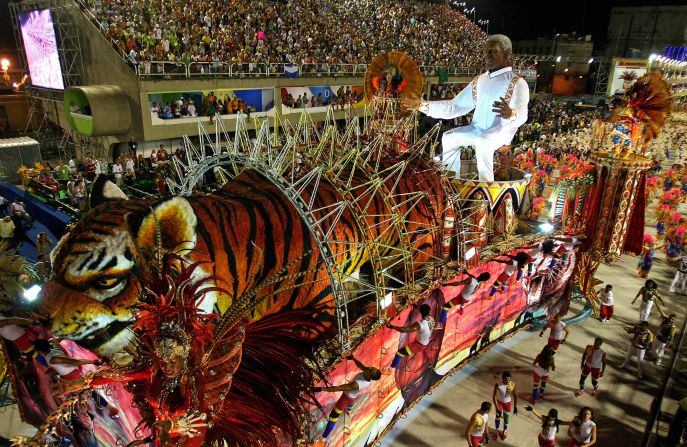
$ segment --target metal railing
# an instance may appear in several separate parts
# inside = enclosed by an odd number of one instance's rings
[[[367,70],[368,64],[343,64],[309,63],[302,64],[235,62],[193,62],[186,64],[182,62],[156,61],[144,61],[136,64],[136,71],[139,77],[166,77],[170,78],[217,77],[248,78],[253,77],[290,77],[286,67],[296,68],[297,76],[327,76],[331,77],[344,76],[363,76]],[[469,77],[479,75],[483,71],[474,68],[464,67],[444,67],[423,65],[419,67],[423,76],[438,76],[439,69],[446,69],[448,75],[456,77]],[[529,71],[519,69],[519,73],[528,75]]]
[[[273,63],[269,64],[248,62],[192,62],[187,64],[175,61],[143,61],[136,64],[136,74],[142,78],[154,78],[158,77],[173,78],[216,77],[249,78],[254,77],[289,77],[287,67],[296,68],[297,76],[363,76],[367,69],[367,64],[335,64],[319,63],[295,64]]]

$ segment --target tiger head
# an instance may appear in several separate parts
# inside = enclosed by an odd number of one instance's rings
[[[49,318],[49,330],[56,336],[77,341],[81,346],[101,355],[111,355],[130,342],[132,308],[139,298],[140,284],[134,273],[145,253],[152,253],[157,235],[161,235],[161,250],[181,250],[187,253],[195,245],[196,217],[189,201],[180,197],[154,202],[142,200],[128,200],[122,191],[102,176],[94,185],[91,202],[91,209],[58,243],[52,254],[54,276],[43,289],[38,300],[39,312]]]

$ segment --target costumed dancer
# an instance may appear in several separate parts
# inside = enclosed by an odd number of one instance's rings
[[[488,425],[489,413],[492,407],[491,403],[485,401],[481,404],[480,408],[472,415],[469,421],[464,434],[467,441],[468,447],[479,447],[489,442],[488,429]]]
[[[626,368],[632,356],[636,354],[637,360],[637,367],[638,371],[637,376],[641,379],[643,374],[642,369],[644,359],[646,351],[652,344],[654,337],[653,333],[649,329],[649,324],[647,321],[643,321],[636,326],[625,328],[626,332],[632,336],[628,347],[625,359],[620,368]]]
[[[472,300],[473,296],[480,286],[483,283],[489,280],[491,276],[488,272],[484,272],[475,277],[467,271],[462,272],[469,277],[465,279],[457,282],[443,284],[446,286],[457,286],[464,285],[464,286],[459,295],[455,298],[451,300],[444,305],[438,322],[442,324],[446,322],[450,309],[457,305],[460,305],[460,313],[464,313],[464,306]]]
[[[534,259],[536,255],[541,253],[544,257],[550,254],[552,254],[553,259],[549,262],[549,268],[552,268],[560,257],[557,253],[554,253],[555,241],[552,239],[547,239],[536,244],[523,247],[521,248],[530,250],[529,255],[530,259]],[[528,266],[528,275],[532,275],[533,265],[531,261]]]
[[[419,97],[403,98],[402,105],[409,110],[418,110],[431,117],[441,119],[451,119],[465,115],[474,110],[471,125],[458,128],[445,132],[442,137],[443,162],[460,178],[461,172],[461,156],[460,147],[474,146],[479,177],[480,181],[494,181],[493,153],[502,146],[510,144],[519,127],[527,121],[529,90],[526,81],[514,73],[510,65],[510,59],[512,52],[512,44],[509,38],[503,35],[491,35],[486,42],[485,55],[488,71],[474,78],[456,97],[449,101],[421,101]]]
[[[581,370],[582,370],[579,382],[579,390],[575,392],[575,396],[578,397],[584,393],[585,384],[587,377],[591,374],[593,387],[592,396],[596,397],[598,393],[598,382],[605,372],[606,364],[606,353],[601,347],[603,341],[600,337],[596,337],[594,341],[593,345],[587,345],[583,353],[581,363]]]
[[[70,357],[65,349],[55,340],[53,340],[54,344],[50,341],[45,339],[39,339],[34,342],[35,351],[42,356],[47,367],[51,368],[63,380],[79,380],[83,375],[82,366],[89,365],[102,366],[104,361],[97,359],[78,359]],[[109,407],[108,401],[98,393],[94,391],[91,395],[95,403],[102,407]],[[112,418],[118,418],[118,410],[115,406],[110,406],[108,415]]]
[[[58,344],[53,347],[49,341],[45,339],[39,339],[34,342],[35,352],[40,355],[40,363],[45,363],[47,367],[51,368],[60,378],[60,380],[79,380],[82,376],[82,371],[81,366],[88,365],[100,366],[103,362],[99,360],[76,359],[69,357],[64,349]],[[81,440],[86,444],[94,447],[99,445],[93,433],[93,416],[89,413],[87,404],[84,404],[77,407],[71,416],[70,421],[71,430],[75,437],[74,441]],[[101,407],[108,407],[108,401],[97,392],[93,391],[91,395],[95,404]],[[111,418],[118,418],[118,411],[116,407],[110,406],[109,413]]]
[[[574,417],[568,430],[568,433],[571,438],[571,442],[570,447],[590,447],[596,444],[597,438],[597,427],[594,418],[592,409],[588,407],[583,407],[580,411],[578,415]]]
[[[141,275],[143,293],[138,304],[133,330],[136,340],[136,349],[124,365],[102,368],[75,381],[61,381],[63,392],[75,392],[115,382],[125,383],[142,418],[140,426],[151,430],[148,438],[131,440],[129,447],[152,443],[159,446],[199,447],[203,445],[235,445],[239,446],[278,445],[283,438],[294,439],[300,434],[299,414],[305,413],[312,384],[316,378],[311,365],[317,363],[312,354],[313,343],[325,336],[325,329],[316,317],[317,309],[296,309],[269,314],[256,321],[250,321],[247,316],[253,305],[260,302],[255,296],[263,286],[258,285],[248,293],[234,298],[231,308],[221,316],[206,313],[199,307],[208,293],[226,291],[214,285],[216,278],[206,276],[198,280],[194,272],[199,264],[189,264],[176,254],[164,254],[157,268],[141,261],[142,269],[153,269]],[[49,423],[71,409],[63,404],[48,420],[31,442],[44,436],[51,428]],[[272,298],[272,294],[266,293],[263,299]]]
[[[555,408],[550,409],[546,416],[537,412],[532,406],[529,405],[525,407],[526,411],[532,412],[535,416],[541,420],[541,429],[538,435],[538,445],[541,447],[555,447],[557,444],[557,436],[560,430],[560,425],[570,425],[571,423],[558,419],[558,412]]]
[[[533,377],[533,383],[532,396],[529,402],[534,405],[536,401],[543,398],[550,371],[555,371],[555,352],[551,346],[547,344],[537,356],[532,364],[535,366]]]
[[[553,349],[554,353],[558,350],[561,344],[565,343],[566,339],[570,332],[566,324],[560,318],[558,315],[548,321],[547,325],[542,328],[539,334],[541,338],[546,330],[546,329],[550,329],[550,332],[548,340],[548,345]]]
[[[414,341],[406,345],[398,350],[390,366],[393,370],[400,364],[402,357],[411,356],[426,349],[431,340],[432,332],[438,327],[431,314],[431,307],[427,304],[422,304],[419,308],[421,320],[409,326],[394,326],[388,322],[387,327],[402,333],[417,333]]]
[[[523,271],[529,260],[527,253],[521,251],[514,255],[503,255],[509,259],[503,260],[496,259],[495,262],[507,265],[504,270],[498,277],[491,288],[490,296],[494,296],[500,288],[503,293],[505,291],[507,285],[517,269],[516,281],[519,281],[523,275]]]
[[[639,259],[638,266],[638,273],[640,277],[645,278],[648,276],[653,264],[654,257],[655,253],[655,242],[654,237],[648,234],[644,236],[644,242],[642,252]]]
[[[492,399],[496,410],[495,425],[497,437],[504,440],[508,438],[508,428],[510,417],[510,413],[517,414],[517,396],[516,385],[512,380],[510,372],[506,371],[502,373],[502,379],[494,385],[493,395]],[[503,416],[503,431],[499,431],[501,419]]]
[[[611,284],[607,284],[604,288],[598,290],[597,293],[600,303],[600,307],[599,318],[602,323],[610,321],[614,311],[614,302],[613,287]]]
[[[682,255],[678,264],[677,269],[669,290],[672,293],[676,293],[685,294],[685,287],[687,283],[687,255]]]
[[[654,300],[656,300],[656,307],[664,318],[666,316],[658,304],[659,300],[661,304],[665,305],[661,297],[657,291],[657,285],[655,281],[651,280],[647,280],[642,288],[641,287],[631,304],[634,305],[637,298],[641,296],[641,302],[639,310],[639,321],[648,321],[652,309],[654,305]]]
[[[0,337],[1,337],[11,342],[25,355],[29,355],[34,351],[34,347],[33,343],[36,338],[34,334],[29,328],[31,326],[37,326],[41,324],[41,322],[32,320],[25,318],[7,316],[0,314]]]
[[[575,235],[557,236],[553,238],[555,240],[563,242],[563,243],[556,252],[562,264],[565,264],[567,261],[568,253],[570,252],[583,243],[586,238],[584,234]],[[553,268],[556,264],[557,260],[555,256],[554,259],[548,268]]]
[[[684,241],[685,229],[682,225],[675,230],[675,234],[671,237],[666,239],[664,246],[666,247],[666,264],[673,266],[677,264],[680,258],[681,254],[684,250]]]
[[[382,375],[381,371],[374,367],[368,367],[351,355],[346,358],[352,360],[361,371],[349,383],[333,386],[317,387],[313,388],[315,392],[334,392],[343,391],[340,397],[335,404],[328,418],[328,422],[321,440],[313,444],[312,447],[322,447],[326,444],[326,440],[335,427],[340,416],[350,407],[351,407],[360,394],[366,390],[371,385],[372,381],[376,381],[380,379]]]
[[[671,348],[674,348],[676,338],[677,330],[675,323],[676,314],[670,314],[668,317],[664,318],[661,324],[657,330],[653,345],[653,354],[655,357],[655,365],[660,365],[662,361],[666,347],[672,344]]]

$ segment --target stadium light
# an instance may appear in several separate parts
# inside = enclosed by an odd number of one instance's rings
[[[32,302],[37,298],[42,288],[38,285],[33,285],[23,293],[23,296],[27,301]]]
[[[549,233],[553,232],[555,228],[553,224],[546,222],[548,223],[543,223],[539,225],[539,228],[542,233]]]
[[[588,60],[588,64],[591,64],[594,60],[593,56],[592,58],[591,58]]]
[[[652,62],[657,59],[658,55],[654,54],[651,54],[648,59],[651,63]]]
[[[0,60],[0,69],[2,70],[3,74],[3,79],[5,83],[9,83],[10,82],[10,78],[8,72],[8,70],[10,66],[10,61],[6,58],[4,58]]]
[[[555,62],[561,62],[562,57],[561,56],[557,56],[555,60],[557,61]]]

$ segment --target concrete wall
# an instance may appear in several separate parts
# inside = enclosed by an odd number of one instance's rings
[[[15,132],[24,130],[28,116],[29,108],[29,102],[25,94],[21,93],[16,94],[0,95],[0,107],[4,108],[6,114],[0,114],[0,119],[7,119],[3,124],[5,126],[5,131]]]
[[[114,51],[109,41],[91,21],[84,15],[75,2],[64,2],[71,6],[66,7],[70,17],[79,33],[79,39],[82,51],[83,71],[81,78],[81,85],[119,85],[125,91],[129,106],[129,111],[113,110],[109,113],[130,113],[132,126],[125,134],[93,138],[107,148],[115,142],[128,140],[129,136],[133,135],[140,139],[143,135],[143,129],[141,123],[141,109],[139,105],[139,86],[138,79],[131,67]],[[60,124],[67,129],[66,118],[62,112]]]

